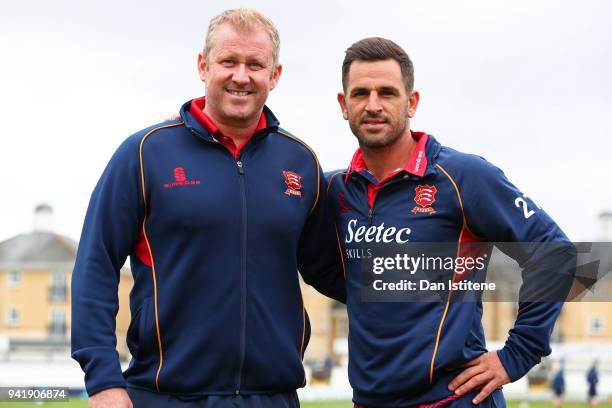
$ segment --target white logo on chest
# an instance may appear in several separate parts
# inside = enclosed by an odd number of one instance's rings
[[[410,228],[385,227],[384,222],[377,226],[361,226],[355,229],[357,223],[357,219],[353,219],[348,222],[347,231],[345,238],[345,243],[373,242],[382,243],[389,243],[394,242],[402,244],[409,241],[408,237],[411,232]]]

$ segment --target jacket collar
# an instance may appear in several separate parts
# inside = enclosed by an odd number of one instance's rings
[[[199,121],[195,118],[192,115],[189,111],[193,100],[190,100],[183,104],[180,110],[180,115],[187,129],[194,131],[200,136],[206,140],[214,142],[215,140],[213,136],[205,127],[201,125]],[[279,121],[270,109],[266,106],[262,109],[266,119],[266,127],[256,132],[254,136],[262,134],[266,135],[271,132],[277,131],[279,126]]]
[[[416,143],[415,147],[411,155],[403,167],[397,169],[391,173],[391,178],[397,174],[405,172],[420,178],[432,173],[434,170],[435,160],[440,150],[441,146],[434,137],[424,132],[411,131],[411,135],[415,139]],[[354,154],[345,177],[346,181],[351,173],[355,173],[362,174],[368,171],[360,148],[358,148]]]

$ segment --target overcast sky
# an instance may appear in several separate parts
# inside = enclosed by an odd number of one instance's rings
[[[510,180],[544,207],[573,240],[594,240],[598,234],[597,215],[604,210],[612,210],[611,153],[612,123],[612,2],[606,1],[380,1],[313,1],[309,2],[267,1],[238,2],[230,1],[114,1],[56,1],[3,2],[0,18],[0,110],[3,126],[0,132],[1,240],[32,229],[32,210],[40,201],[55,207],[57,231],[78,239],[90,193],[112,153],[125,137],[176,112],[184,101],[204,94],[196,70],[196,59],[209,19],[224,9],[244,5],[258,8],[274,20],[281,34],[281,61],[285,67],[278,87],[271,94],[268,104],[285,127],[314,147],[325,170],[346,167],[357,145],[337,106],[336,94],[340,88],[340,67],[345,48],[367,35],[391,38],[406,49],[415,63],[415,85],[422,97],[412,128],[433,134],[441,142],[462,151],[479,154],[503,169]]]

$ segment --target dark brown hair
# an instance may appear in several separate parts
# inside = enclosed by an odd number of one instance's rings
[[[361,40],[351,45],[345,52],[345,57],[342,66],[342,82],[344,90],[346,91],[349,71],[352,63],[357,60],[366,61],[380,61],[389,59],[393,59],[399,63],[405,88],[408,93],[413,90],[414,82],[414,69],[413,64],[408,55],[401,47],[391,40],[379,37],[369,37]]]

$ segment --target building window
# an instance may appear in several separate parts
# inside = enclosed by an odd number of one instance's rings
[[[604,327],[603,320],[600,316],[595,316],[590,319],[589,333],[596,336],[598,335],[602,335],[604,331]]]
[[[8,279],[7,285],[9,289],[16,288],[20,287],[21,285],[22,278],[21,271],[17,270],[10,270],[7,275],[7,281]]]
[[[13,307],[9,307],[7,311],[7,325],[10,326],[19,326],[20,324],[20,320],[21,318],[19,309]]]
[[[335,328],[335,338],[347,338],[348,336],[348,318],[349,317],[345,316],[336,315],[334,320]]]
[[[332,314],[333,336],[336,339],[340,338],[345,339],[348,337],[348,317],[346,307],[345,305],[339,302],[334,302],[332,305]]]
[[[66,275],[63,271],[57,271],[53,273],[51,285],[49,289],[49,300],[52,302],[62,302],[66,301],[67,294]]]
[[[55,286],[59,287],[66,286],[66,274],[62,271],[55,271],[53,274],[52,281],[52,285]]]
[[[64,309],[52,309],[51,314],[51,321],[49,327],[49,335],[56,337],[65,337],[67,329],[66,324],[66,314]]]

